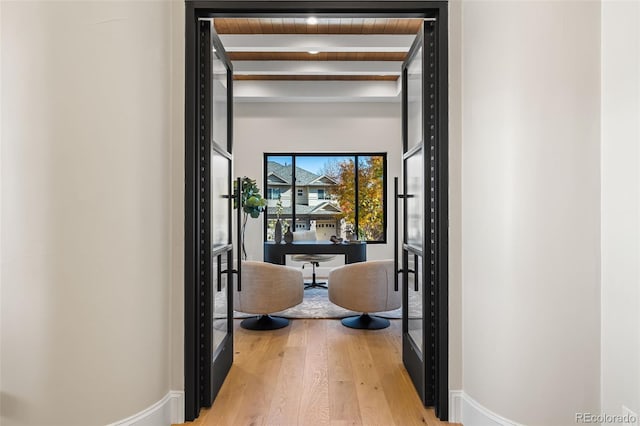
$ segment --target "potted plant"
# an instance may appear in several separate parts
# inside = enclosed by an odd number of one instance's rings
[[[246,261],[247,255],[245,245],[245,237],[246,225],[249,217],[258,218],[261,212],[265,211],[267,203],[265,199],[261,195],[258,187],[256,181],[245,176],[241,180],[241,190],[240,199],[243,212],[243,218],[241,226],[241,244],[243,257]],[[237,193],[237,186],[234,190],[234,193]]]

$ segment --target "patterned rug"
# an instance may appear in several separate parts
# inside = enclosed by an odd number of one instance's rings
[[[316,319],[322,319],[343,318],[360,314],[359,312],[354,312],[340,307],[329,301],[328,297],[327,290],[322,288],[312,288],[304,291],[304,298],[302,303],[292,308],[272,314],[278,316],[293,319],[311,318]],[[375,314],[382,317],[392,319],[400,319],[402,314],[401,308],[395,310],[376,313]],[[244,318],[252,316],[241,312],[235,312],[234,318]]]

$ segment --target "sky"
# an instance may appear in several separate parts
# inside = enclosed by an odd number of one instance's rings
[[[296,166],[304,169],[313,173],[320,174],[324,166],[328,162],[339,161],[343,161],[354,158],[351,156],[305,156],[298,154],[296,157]],[[292,158],[289,156],[269,156],[267,160],[276,162],[283,165],[292,163]]]

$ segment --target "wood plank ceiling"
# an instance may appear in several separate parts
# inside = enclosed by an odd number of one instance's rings
[[[316,23],[310,23],[304,18],[215,18],[214,23],[217,33],[223,37],[228,36],[250,36],[265,39],[272,37],[281,37],[280,43],[290,37],[292,42],[307,37],[315,36],[314,40],[327,36],[328,41],[322,50],[308,51],[284,51],[274,45],[273,50],[263,46],[252,51],[228,49],[231,60],[241,68],[242,63],[251,64],[254,68],[262,63],[268,70],[269,61],[288,61],[282,63],[291,64],[291,71],[285,73],[256,71],[244,73],[238,72],[233,78],[237,80],[275,80],[284,81],[319,80],[323,81],[366,80],[394,81],[398,79],[398,73],[377,72],[374,63],[402,62],[406,58],[407,51],[390,51],[381,47],[377,52],[375,46],[360,50],[356,47],[351,49],[331,49],[331,41],[340,36],[346,39],[372,35],[381,36],[416,35],[422,25],[422,19],[384,18],[318,18]],[[315,71],[311,73],[296,73],[296,62],[307,63],[306,67],[325,64],[318,69],[329,69],[333,63],[336,67],[339,62],[360,63],[349,73]],[[367,62],[371,62],[371,68],[367,73],[357,71],[367,69]]]
[[[218,34],[417,34],[423,19],[359,18],[333,18],[329,19],[319,18],[316,24],[311,24],[304,18],[215,18],[215,27]]]

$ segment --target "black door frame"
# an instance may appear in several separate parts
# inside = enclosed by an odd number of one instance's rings
[[[440,236],[440,273],[434,307],[429,306],[436,327],[435,406],[436,416],[442,420],[448,420],[448,183],[448,1],[442,1],[224,1],[186,0],[185,23],[185,264],[184,278],[185,282],[185,418],[189,420],[196,418],[202,406],[197,396],[205,386],[200,361],[203,349],[199,341],[199,318],[203,310],[200,299],[197,274],[200,251],[205,248],[198,235],[199,224],[206,219],[200,212],[198,151],[200,147],[197,138],[197,96],[198,18],[241,17],[298,16],[302,15],[354,17],[365,16],[416,18],[436,18],[440,23],[437,36],[439,49],[436,61],[438,72],[437,94],[438,150],[440,155],[438,161],[440,182],[438,186],[439,198],[437,217],[441,219],[437,225]]]

